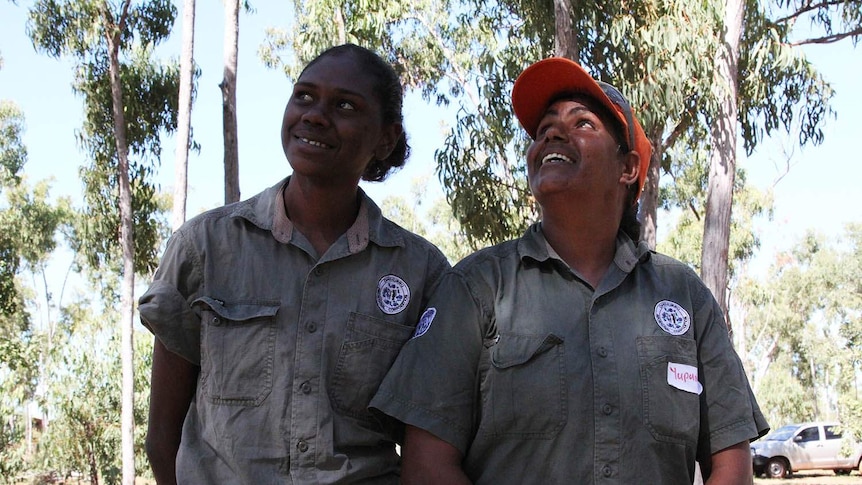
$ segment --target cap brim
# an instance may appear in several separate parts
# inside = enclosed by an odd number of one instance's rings
[[[535,139],[537,129],[540,121],[551,101],[565,94],[583,93],[595,99],[604,105],[617,117],[617,111],[611,101],[592,77],[579,65],[570,59],[559,57],[552,57],[537,62],[525,69],[515,82],[512,93],[512,103],[516,117],[532,139]]]

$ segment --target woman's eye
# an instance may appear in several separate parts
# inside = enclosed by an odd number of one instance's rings
[[[299,92],[295,92],[293,96],[295,100],[304,102],[312,99],[311,95],[309,93],[302,91],[297,91]]]

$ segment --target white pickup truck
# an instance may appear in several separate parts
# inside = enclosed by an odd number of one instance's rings
[[[778,478],[788,477],[795,471],[817,469],[831,469],[837,474],[848,474],[853,470],[862,470],[862,444],[843,436],[840,424],[833,422],[809,422],[783,426],[751,444],[753,467],[755,476],[763,474],[769,477]]]

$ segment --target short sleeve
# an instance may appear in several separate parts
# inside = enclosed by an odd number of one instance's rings
[[[702,459],[711,454],[741,442],[755,439],[764,435],[769,430],[769,426],[759,408],[740,359],[733,346],[721,310],[708,289],[704,287],[704,304],[696,316],[699,336],[697,334],[699,363],[704,390],[701,396],[701,435],[698,455]]]
[[[200,365],[201,360],[200,343],[200,320],[190,304],[196,297],[201,284],[201,273],[195,257],[190,257],[190,251],[186,248],[185,239],[180,231],[172,236],[152,283],[146,292],[138,301],[141,323],[153,333],[167,349],[196,365]]]
[[[370,404],[371,409],[386,414],[407,424],[421,428],[446,441],[465,453],[474,434],[474,409],[476,402],[478,366],[483,344],[485,320],[481,308],[460,275],[451,270],[444,275],[432,295],[427,308],[418,322],[414,336],[406,343]]]

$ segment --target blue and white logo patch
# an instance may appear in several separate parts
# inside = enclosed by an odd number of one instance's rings
[[[675,302],[664,300],[657,303],[654,310],[654,316],[659,327],[666,332],[672,335],[682,335],[688,331],[691,323],[690,316],[684,308]]]
[[[390,316],[401,312],[408,307],[410,299],[410,290],[408,286],[400,277],[393,275],[385,275],[378,282],[376,299],[379,309]]]
[[[429,329],[436,315],[436,309],[433,307],[428,307],[425,311],[420,318],[419,322],[417,325],[412,338],[420,337],[426,333]]]

